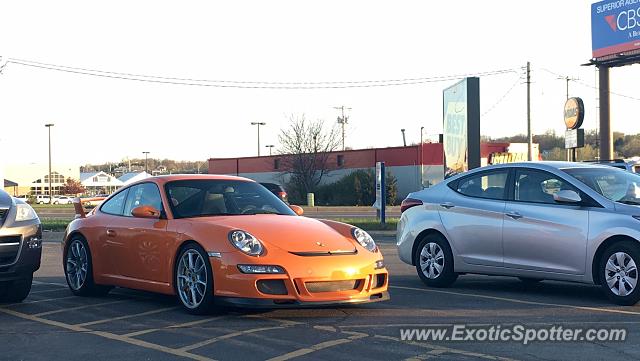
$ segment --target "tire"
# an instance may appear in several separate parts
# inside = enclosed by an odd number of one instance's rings
[[[521,282],[526,286],[531,286],[538,285],[542,280],[543,279],[524,277],[518,277]]]
[[[95,284],[93,277],[92,260],[90,250],[88,244],[85,239],[79,236],[74,236],[67,247],[63,266],[68,286],[74,295],[81,296],[104,296],[114,287]]]
[[[454,272],[453,256],[449,244],[445,238],[436,234],[431,234],[423,238],[420,242],[416,250],[415,258],[416,270],[421,280],[429,287],[447,287],[453,284],[459,275]]]
[[[174,273],[174,289],[177,297],[186,312],[198,315],[207,313],[211,311],[213,307],[213,271],[207,254],[202,247],[194,243],[190,243],[181,248],[177,258]]]
[[[32,274],[27,277],[13,281],[3,282],[2,287],[2,291],[0,294],[0,302],[17,303],[21,302],[26,299],[30,292],[32,283],[33,276]]]
[[[640,263],[640,246],[637,242],[629,241],[624,241],[613,244],[606,249],[599,261],[597,270],[600,274],[601,286],[609,299],[613,302],[619,305],[630,306],[636,304],[640,299],[640,285],[638,284],[640,280],[639,273],[637,268]]]

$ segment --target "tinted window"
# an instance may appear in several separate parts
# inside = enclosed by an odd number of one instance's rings
[[[174,218],[225,215],[243,215],[268,214],[295,215],[289,207],[264,187],[257,183],[253,182],[233,180],[204,179],[186,180],[169,182],[165,187],[168,197],[171,201],[171,207]]]
[[[157,186],[153,183],[144,183],[131,187],[128,193],[127,200],[124,209],[124,215],[131,216],[131,213],[134,208],[145,205],[151,206],[158,210],[163,210],[160,194]]]
[[[563,171],[571,175],[586,185],[607,198],[613,201],[635,205],[640,205],[640,175],[620,170],[612,170],[604,168],[593,168],[581,168],[563,169]]]
[[[508,170],[498,171],[488,173],[483,173],[465,178],[461,179],[458,183],[456,191],[467,196],[481,198],[502,200],[506,199],[505,194],[506,183],[508,176]]]
[[[571,190],[580,193],[577,189],[562,179],[550,173],[541,171],[527,170],[518,170],[516,174],[515,195],[515,200],[520,201],[537,203],[556,204],[553,195],[562,190]]]
[[[101,206],[100,210],[105,213],[116,215],[122,215],[125,202],[128,191],[129,190],[125,190],[115,195],[113,198],[112,198],[107,201]]]

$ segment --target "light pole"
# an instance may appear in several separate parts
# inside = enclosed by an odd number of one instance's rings
[[[406,147],[406,143],[405,130],[404,128],[401,129],[403,141],[403,146]]]
[[[345,108],[346,110],[350,110],[353,108],[346,107],[343,105],[344,106],[334,107],[334,109],[341,110],[341,117],[338,117],[337,121],[340,125],[341,123],[342,131],[342,149],[344,152],[345,148],[345,126],[348,122],[348,116],[345,116]]]
[[[423,136],[424,132],[424,127],[423,125],[420,129],[420,149],[419,147],[420,154],[420,158],[419,156],[420,162],[420,189],[424,188],[424,163],[423,156],[424,148],[423,150],[424,144]]]
[[[145,154],[145,172],[148,173],[148,154],[151,152],[147,151],[144,151],[141,153]]]
[[[52,204],[52,181],[51,150],[51,127],[55,126],[51,123],[48,124],[45,124],[45,127],[48,128],[48,144],[49,150],[48,154],[49,160],[49,172],[48,178],[49,182],[49,204]]]
[[[273,145],[265,145],[265,147],[269,149],[269,156],[273,155],[272,154],[272,148],[275,146]]]
[[[251,125],[257,125],[257,140],[258,154],[258,158],[260,155],[260,126],[263,125],[263,126],[267,124],[264,122],[251,122]]]
[[[569,98],[569,82],[579,80],[578,78],[575,78],[567,76],[558,76],[557,79],[566,81],[566,100],[570,99]],[[567,160],[570,161],[576,161],[577,159],[577,149],[567,149]]]

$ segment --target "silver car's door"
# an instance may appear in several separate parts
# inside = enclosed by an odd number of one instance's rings
[[[440,206],[440,214],[442,222],[452,246],[465,263],[477,265],[503,266],[502,237],[502,231],[506,194],[506,187],[509,170],[505,168],[472,174],[457,181],[449,183],[451,189],[444,202]]]
[[[519,168],[515,172],[512,197],[507,203],[505,211],[503,236],[504,242],[504,263],[505,267],[527,270],[574,274],[584,274],[585,268],[589,213],[588,209],[580,204],[562,204],[554,201],[553,194],[561,190],[573,190],[580,194],[579,190],[560,177],[544,171],[525,168]]]

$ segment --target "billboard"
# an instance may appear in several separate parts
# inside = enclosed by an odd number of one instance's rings
[[[592,54],[594,58],[600,58],[605,56],[627,52],[633,50],[640,49],[640,0],[606,0],[592,4],[591,9],[592,39]]]
[[[479,78],[466,78],[443,91],[443,137],[445,178],[480,166],[480,125],[479,102]]]

